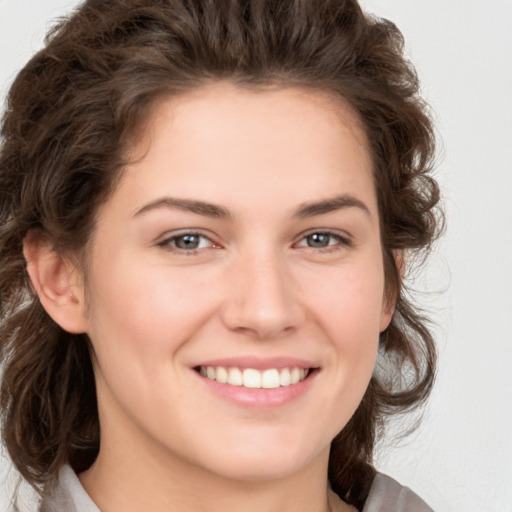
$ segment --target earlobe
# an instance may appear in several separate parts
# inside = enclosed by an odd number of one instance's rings
[[[388,288],[384,294],[382,314],[381,313],[380,333],[387,329],[392,319],[396,309],[396,304],[400,294],[401,285],[405,271],[405,264],[404,251],[393,251],[394,264],[398,272],[396,286],[394,283],[391,292]]]
[[[396,267],[398,271],[398,276],[401,284],[402,280],[403,281],[405,273],[406,267],[405,259],[405,255],[403,250],[394,250],[393,253],[394,258]]]
[[[86,331],[83,283],[77,268],[68,260],[55,251],[50,241],[39,233],[32,231],[25,237],[23,246],[24,254],[27,264],[27,270],[33,287],[43,307],[53,320],[65,330],[72,333],[82,333]]]
[[[390,305],[388,301],[385,301],[381,315],[381,317],[379,329],[381,333],[387,329],[393,317],[395,309],[395,305],[394,303]]]

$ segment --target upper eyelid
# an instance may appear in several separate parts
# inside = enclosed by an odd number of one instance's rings
[[[188,230],[182,232],[165,235],[156,241],[155,246],[177,253],[189,254],[189,255],[208,249],[221,247],[218,243],[209,236],[197,231]],[[209,242],[208,247],[202,247],[187,249],[181,248],[174,244],[176,240],[187,235],[198,236],[208,240]]]
[[[193,228],[186,229],[182,229],[174,231],[167,232],[157,237],[156,242],[158,243],[182,237],[188,235],[200,236],[206,238],[215,243],[211,235],[206,233],[202,230],[198,228],[197,229]]]
[[[209,240],[214,245],[223,245],[216,240],[215,237],[199,228],[186,228],[164,234],[157,238],[156,245],[163,245],[168,242],[187,235],[193,235],[203,237]],[[291,244],[294,245],[301,241],[308,236],[317,233],[327,234],[339,238],[342,242],[353,243],[353,236],[344,230],[329,228],[312,228],[300,233]]]
[[[348,242],[353,242],[353,236],[347,232],[343,230],[334,229],[330,228],[315,228],[306,231],[300,234],[296,239],[295,243],[299,242],[308,236],[318,233],[325,234],[337,237]]]

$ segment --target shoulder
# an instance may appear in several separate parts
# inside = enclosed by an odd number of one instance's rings
[[[390,477],[377,472],[362,512],[434,512],[417,494]],[[46,487],[39,512],[100,512],[87,494],[71,467],[66,465],[61,468],[57,479]]]
[[[70,466],[66,465],[60,469],[57,479],[46,487],[39,510],[39,512],[100,512],[82,486],[76,474]]]
[[[410,489],[402,485],[392,478],[384,474],[378,473],[373,482],[367,499],[362,512],[434,512],[421,498]]]

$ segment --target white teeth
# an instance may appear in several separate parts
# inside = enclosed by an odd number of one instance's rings
[[[261,375],[259,371],[254,369],[245,369],[243,372],[243,386],[249,388],[261,388]]]
[[[243,379],[242,372],[237,368],[230,368],[228,372],[228,382],[230,385],[241,386],[243,385]]]
[[[223,367],[217,367],[216,370],[216,380],[221,383],[226,383],[228,380],[228,374],[227,370]]]
[[[261,387],[269,389],[276,388],[280,387],[280,383],[279,372],[275,369],[271,369],[269,370],[265,370],[262,374],[261,383]]]
[[[295,367],[291,367],[278,369],[274,368],[261,371],[256,369],[248,368],[242,370],[235,367],[224,367],[220,366],[214,367],[206,366],[201,366],[198,371],[202,376],[220,383],[236,386],[241,386],[253,389],[258,388],[273,389],[290,385],[295,384],[305,379],[309,373],[309,369]]]
[[[281,370],[280,375],[280,386],[287,386],[291,384],[291,376],[289,368],[285,368]]]

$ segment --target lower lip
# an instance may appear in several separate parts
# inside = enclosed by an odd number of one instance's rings
[[[201,376],[198,372],[194,372],[210,390],[222,398],[235,403],[240,406],[252,408],[258,408],[267,409],[279,407],[286,405],[296,400],[305,394],[311,386],[319,370],[313,370],[304,380],[297,383],[272,389],[262,388],[248,388],[241,386],[236,386],[225,383],[220,383],[214,380]]]

